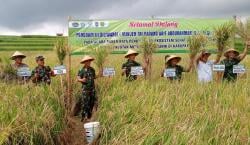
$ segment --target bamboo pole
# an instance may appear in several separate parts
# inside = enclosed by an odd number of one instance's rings
[[[66,100],[66,108],[68,112],[69,113],[70,113],[72,102],[72,97],[71,93],[72,95],[71,91],[72,92],[71,71],[71,47],[69,43],[69,31],[68,33],[68,37],[67,42],[68,40],[67,44],[68,46],[67,48],[68,60],[67,64],[68,62],[67,69],[67,98],[65,98]],[[69,23],[72,19],[72,18],[70,15],[68,18],[68,25]]]

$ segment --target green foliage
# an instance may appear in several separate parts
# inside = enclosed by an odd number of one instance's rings
[[[95,46],[90,46],[87,48],[90,54],[93,55],[94,59],[95,58],[94,64],[95,63],[99,70],[99,75],[102,75],[102,71],[104,66],[104,64],[108,56],[112,50],[114,48],[110,45],[101,45],[97,47]]]
[[[67,54],[67,47],[68,49],[67,40],[66,42],[65,38],[61,37],[63,38],[58,38],[57,42],[56,42],[54,47],[55,47],[56,52],[60,65],[63,65],[65,59]]]
[[[4,57],[0,59],[1,60],[0,63],[0,79],[9,80],[14,79],[12,78],[16,77],[16,71],[11,65],[11,60],[9,58],[5,57]]]

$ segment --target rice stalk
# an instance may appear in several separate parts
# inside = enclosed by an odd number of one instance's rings
[[[234,31],[234,24],[232,23],[226,23],[221,25],[216,28],[214,28],[214,38],[216,42],[217,50],[218,48],[218,53],[221,54],[223,53],[226,47],[230,45],[230,42],[233,37]]]
[[[95,63],[98,69],[98,75],[101,76],[102,76],[102,75],[104,64],[108,56],[113,48],[111,45],[101,45],[96,47],[94,46],[89,46],[88,49],[90,53],[91,54],[92,54],[95,59],[94,63]]]
[[[150,79],[151,78],[152,70],[152,60],[153,62],[152,56],[158,46],[157,43],[156,43],[151,39],[147,37],[144,37],[140,43],[139,46],[143,56],[145,71],[145,77],[146,79]]]
[[[206,44],[208,40],[206,36],[201,34],[197,34],[199,35],[195,35],[191,36],[187,39],[190,52],[190,57],[191,59],[195,58],[195,57],[200,50],[204,47],[205,47]]]
[[[242,20],[236,21],[236,34],[240,36],[243,40],[248,41],[250,38],[250,18],[247,18],[245,22],[241,21]]]
[[[58,38],[58,39],[55,44],[54,47],[56,51],[57,57],[60,64],[61,65],[65,64],[64,63],[65,57],[66,59],[67,51],[67,46],[68,48],[67,44],[67,40],[66,42],[65,38],[61,37],[63,38]]]

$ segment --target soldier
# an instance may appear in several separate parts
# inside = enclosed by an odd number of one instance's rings
[[[176,80],[180,81],[182,77],[182,73],[185,72],[190,72],[191,69],[193,65],[193,59],[190,60],[190,64],[189,64],[188,68],[185,68],[177,64],[181,61],[181,57],[174,55],[166,55],[165,58],[165,69],[174,69],[175,74],[176,75],[167,77],[169,80],[174,81],[172,80]],[[164,70],[162,73],[162,77],[164,74]]]
[[[82,59],[80,63],[84,65],[83,66],[79,71],[77,77],[77,81],[81,83],[82,83],[82,97],[80,101],[81,102],[82,114],[82,121],[87,121],[91,118],[93,109],[95,104],[97,101],[96,95],[95,84],[94,80],[96,79],[96,76],[94,68],[91,67],[91,62],[95,59],[90,56],[87,55]]]
[[[232,48],[229,49],[225,51],[224,55],[225,57],[226,58],[221,61],[222,62],[220,63],[225,65],[225,69],[223,77],[223,81],[224,80],[231,82],[235,81],[237,78],[237,74],[235,73],[233,73],[233,66],[236,65],[237,65],[245,58],[250,47],[250,42],[249,40],[246,44],[245,48],[242,54],[241,54],[236,50]]]
[[[129,59],[127,61],[127,62],[122,65],[122,75],[126,74],[124,75],[126,75],[126,80],[128,81],[132,81],[137,79],[137,76],[136,75],[132,75],[130,74],[131,70],[131,67],[137,66],[141,66],[140,63],[136,62],[135,59],[136,57],[139,53],[134,50],[130,49],[129,49],[125,56],[125,58]]]
[[[53,72],[49,66],[45,66],[44,58],[45,59],[43,56],[38,56],[35,58],[38,65],[32,72],[31,77],[33,83],[38,84],[46,84],[50,85],[51,81],[51,77],[55,76],[54,72]]]
[[[27,67],[29,66],[21,61],[25,58],[27,57],[22,53],[18,51],[16,51],[11,57],[11,59],[15,61],[12,65],[12,67],[16,70],[23,67]]]

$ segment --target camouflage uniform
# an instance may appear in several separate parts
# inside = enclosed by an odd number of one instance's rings
[[[132,81],[137,79],[137,76],[136,75],[132,75],[130,74],[131,70],[131,67],[140,66],[142,66],[137,62],[132,60],[128,60],[127,62],[122,65],[122,69],[125,69],[126,79],[126,81]]]
[[[238,65],[239,64],[241,60],[240,60],[236,58],[235,58],[231,60],[229,59],[225,59],[221,61],[222,62],[220,63],[225,65],[225,69],[224,73],[223,80],[231,81],[235,81],[237,78],[237,74],[235,73],[233,73],[233,67],[234,65]]]
[[[50,67],[48,66],[42,66],[44,67],[37,66],[32,72],[31,76],[32,78],[33,83],[40,84],[42,83],[50,85],[51,81],[51,76],[53,72],[52,71]],[[38,74],[38,78],[35,78],[35,74],[37,73]]]
[[[175,69],[176,76],[174,77],[168,77],[169,80],[176,80],[180,81],[182,77],[182,73],[184,72],[184,68],[182,66],[178,65],[174,66],[175,67],[171,66],[167,66],[166,69]]]
[[[82,108],[82,118],[83,118],[87,117],[88,119],[91,118],[92,114],[92,111],[94,106],[97,101],[95,88],[95,84],[94,80],[96,77],[95,71],[92,67],[86,68],[83,67],[83,68],[79,70],[78,75],[81,79],[86,78],[87,81],[83,83],[82,84],[82,98],[80,100]]]

